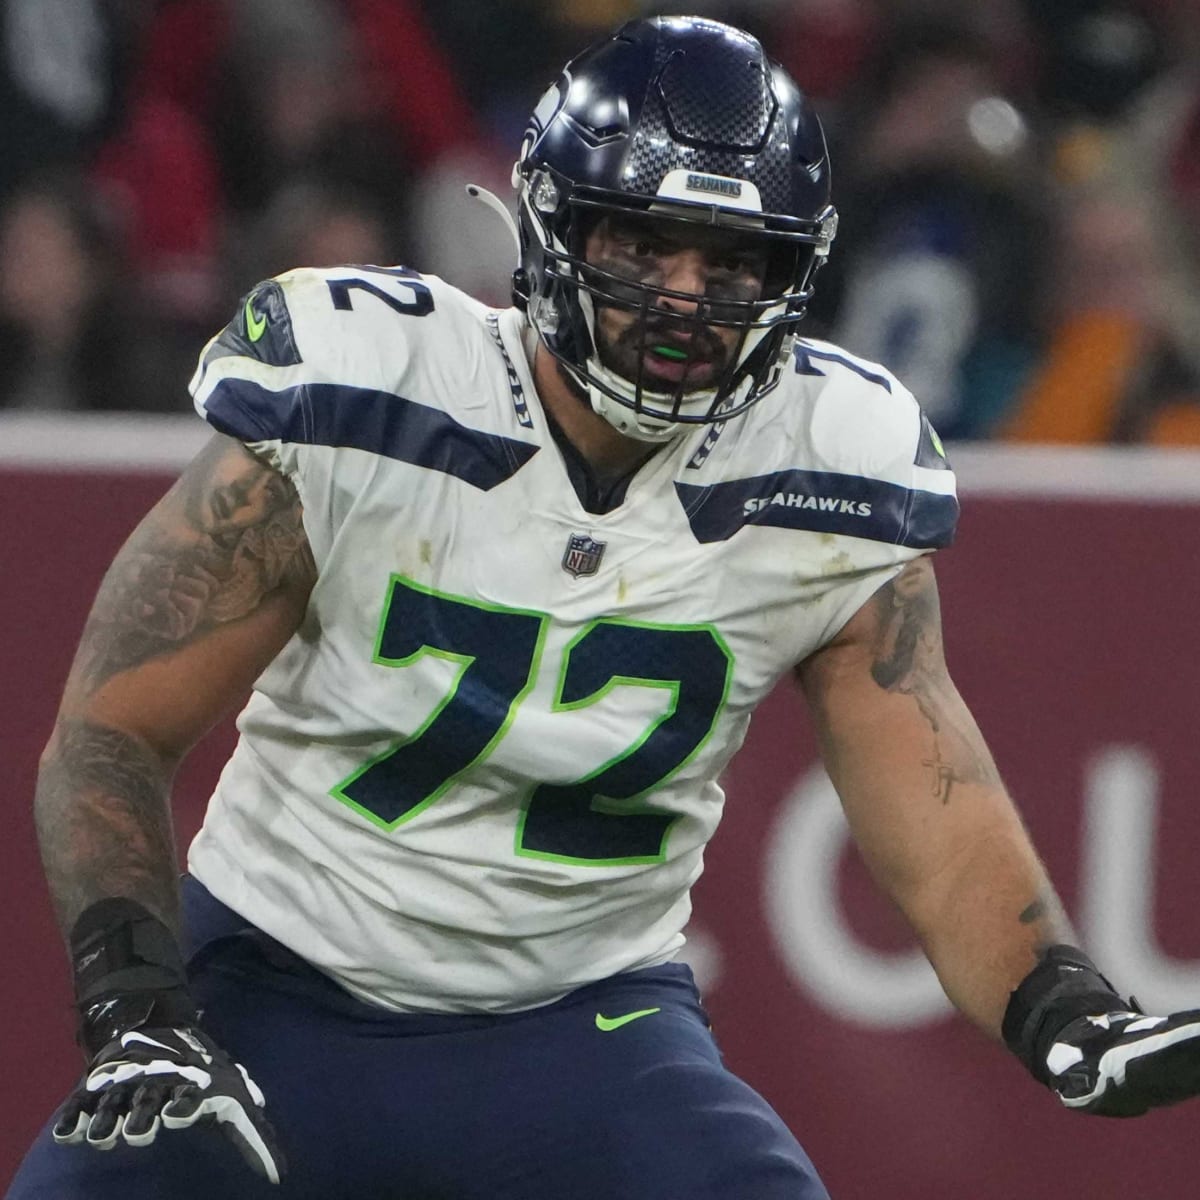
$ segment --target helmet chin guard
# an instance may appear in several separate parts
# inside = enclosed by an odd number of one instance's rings
[[[632,21],[570,62],[534,110],[512,175],[518,198],[520,265],[514,276],[514,301],[526,309],[541,341],[597,412],[623,434],[646,442],[663,442],[692,426],[730,419],[767,394],[777,383],[812,291],[812,278],[827,255],[836,231],[824,137],[815,114],[789,77],[766,59],[758,42],[738,29],[699,18],[672,17]],[[680,238],[712,236],[712,230],[730,230],[765,253],[766,281],[757,299],[735,299],[674,292],[617,275],[585,260],[586,235],[608,216],[628,221],[650,218]],[[632,314],[633,353],[619,367],[600,332],[598,311],[607,308]],[[715,329],[735,331],[729,352],[702,364],[700,347],[711,346]],[[648,374],[645,357],[651,349],[677,362],[674,377]],[[695,371],[711,376],[691,384]]]

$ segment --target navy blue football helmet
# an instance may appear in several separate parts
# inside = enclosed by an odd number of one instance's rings
[[[724,420],[747,409],[775,386],[836,229],[826,143],[817,115],[789,75],[767,59],[759,42],[741,30],[696,16],[633,20],[571,61],[536,106],[512,177],[518,196],[520,264],[514,276],[514,299],[525,308],[543,343],[589,398],[594,409],[624,433],[648,441],[666,440],[688,425]],[[587,264],[583,254],[587,235],[604,216],[616,214],[734,229],[766,250],[767,278],[760,298],[749,300],[709,299],[642,285]],[[626,378],[599,361],[595,311],[604,305],[640,314],[643,329],[650,314],[658,330],[665,318],[679,324],[679,345],[699,344],[698,326],[734,328],[739,338],[717,377],[698,388],[655,380]],[[662,317],[663,298],[686,300],[679,316]]]

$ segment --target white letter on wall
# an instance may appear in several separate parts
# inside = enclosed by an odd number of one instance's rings
[[[947,1015],[952,1009],[923,953],[919,949],[899,954],[884,953],[862,944],[844,920],[837,899],[837,867],[850,835],[835,791],[823,769],[816,766],[801,778],[783,804],[767,842],[764,878],[765,908],[776,949],[792,981],[830,1012],[842,1018],[875,1027],[896,1029],[916,1026]]]
[[[1080,924],[1086,935],[1084,943],[1102,971],[1111,975],[1118,990],[1131,989],[1150,1011],[1172,1011],[1200,1006],[1200,964],[1169,959],[1159,948],[1154,932],[1153,903],[1155,892],[1154,847],[1158,824],[1158,773],[1150,754],[1138,747],[1118,746],[1106,748],[1093,759],[1085,779],[1084,827],[1080,885]]]

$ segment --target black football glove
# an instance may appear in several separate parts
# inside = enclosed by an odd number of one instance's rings
[[[67,1101],[52,1132],[59,1144],[85,1144],[100,1149],[111,1149],[121,1139],[131,1146],[150,1145],[162,1129],[173,1130],[196,1125],[217,1125],[237,1146],[250,1165],[272,1183],[280,1182],[280,1155],[273,1132],[262,1113],[266,1099],[246,1071],[197,1027],[142,1027],[127,1031],[106,1045],[93,1060],[81,1084]]]
[[[1143,1015],[1135,1001],[1122,999],[1082,952],[1068,945],[1051,947],[1010,998],[1003,1025],[1004,1040],[1039,1080],[1052,1088],[1067,1107],[1098,1115],[1129,1117],[1200,1094],[1200,1011],[1187,1011],[1164,1017]]]
[[[87,909],[71,933],[71,945],[80,1018],[79,1039],[89,1059],[83,1080],[66,1102],[52,1131],[55,1142],[110,1149],[121,1140],[131,1146],[149,1146],[162,1131],[198,1126],[216,1126],[236,1145],[252,1168],[275,1184],[283,1175],[283,1161],[274,1132],[264,1116],[265,1098],[247,1072],[198,1027],[199,1014],[187,988],[182,958],[169,929],[142,907],[127,899],[109,899]]]
[[[1057,1033],[1047,1055],[1046,1065],[1050,1083],[1065,1105],[1099,1115],[1124,1117],[1140,1115],[1151,1108],[1172,1104],[1200,1093],[1200,1011],[1181,1012],[1167,1017],[1146,1016],[1138,1012],[1116,1011],[1075,1018]]]

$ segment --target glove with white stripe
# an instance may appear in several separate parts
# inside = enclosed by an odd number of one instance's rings
[[[273,1183],[279,1183],[284,1165],[274,1134],[263,1113],[265,1098],[248,1073],[196,1025],[200,1015],[189,993],[181,955],[169,929],[138,904],[125,899],[107,899],[86,910],[71,933],[71,947],[81,1021],[79,1039],[90,1060],[84,1078],[65,1104],[52,1131],[55,1142],[111,1149],[121,1139],[130,1146],[151,1145],[162,1129],[175,1130],[197,1125],[215,1125],[236,1145],[252,1168]]]
[[[1083,952],[1068,946],[1051,947],[1010,998],[1003,1025],[1004,1040],[1039,1080],[1054,1089],[1065,1106],[1098,1115],[1129,1117],[1200,1094],[1200,1009],[1159,1017],[1143,1015],[1135,1001],[1121,998]]]

